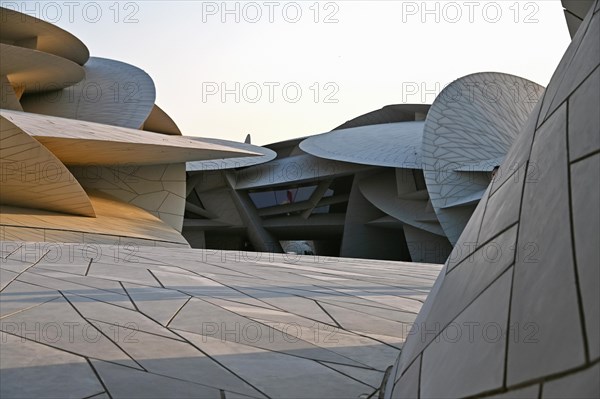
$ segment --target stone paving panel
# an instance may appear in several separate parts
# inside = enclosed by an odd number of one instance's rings
[[[319,398],[356,397],[361,394],[372,394],[379,388],[385,370],[397,357],[403,342],[403,331],[408,331],[441,268],[437,265],[330,258],[327,262],[311,256],[288,258],[284,255],[263,254],[263,258],[254,262],[248,260],[257,254],[221,253],[200,250],[136,247],[134,254],[117,254],[109,246],[95,245],[95,253],[75,251],[69,256],[52,257],[41,249],[45,245],[19,244],[4,241],[1,246],[3,257],[0,263],[4,287],[0,295],[0,335],[8,338],[2,346],[1,374],[31,376],[26,392],[62,396],[127,398],[138,397],[257,397],[308,397]],[[63,372],[81,376],[76,384],[57,384],[55,380]],[[25,364],[14,359],[21,351],[40,352]],[[3,380],[2,391],[13,394],[20,384],[16,382],[5,385]],[[46,352],[59,354],[48,357]]]

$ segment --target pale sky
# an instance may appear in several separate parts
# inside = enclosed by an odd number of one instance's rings
[[[242,141],[247,133],[252,133],[253,144],[264,144],[325,132],[350,119],[389,104],[408,103],[431,103],[444,86],[457,78],[474,72],[493,71],[515,74],[546,86],[570,41],[560,0],[532,1],[296,1],[217,2],[205,1],[150,1],[122,2],[108,1],[2,2],[3,6],[16,4],[21,11],[52,22],[80,38],[88,47],[92,56],[110,58],[132,64],[148,72],[157,86],[157,103],[173,118],[185,135]],[[223,99],[222,89],[229,90]]]

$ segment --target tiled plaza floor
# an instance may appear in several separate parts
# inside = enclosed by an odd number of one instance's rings
[[[409,328],[427,295],[441,267],[437,265],[302,256],[168,248],[3,242],[0,263],[1,397],[73,397],[77,398],[190,397],[238,398],[243,397],[353,398],[374,393],[382,380],[385,369],[395,361]]]

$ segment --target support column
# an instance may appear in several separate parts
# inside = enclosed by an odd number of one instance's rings
[[[263,227],[262,220],[258,214],[256,209],[250,197],[246,191],[237,191],[235,188],[235,176],[230,172],[224,172],[227,183],[231,191],[231,195],[245,225],[249,239],[255,250],[260,252],[283,253],[283,249],[277,239]]]

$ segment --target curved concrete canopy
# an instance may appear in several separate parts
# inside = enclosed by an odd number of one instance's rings
[[[395,105],[387,105],[380,109],[365,114],[350,120],[332,130],[338,130],[363,126],[398,122],[415,121],[424,120],[431,105],[425,104],[397,104]]]
[[[2,28],[0,31],[0,42],[21,47],[25,47],[52,54],[72,61],[80,65],[85,64],[89,57],[89,52],[86,46],[77,38],[68,32],[54,25],[34,17],[6,8],[0,8],[0,19],[2,22]]]
[[[64,164],[42,145],[13,123],[2,115],[0,119],[0,158],[2,162],[2,187],[0,191],[0,203],[22,207],[42,209],[58,212],[87,216],[95,216],[95,212],[85,191]]]
[[[487,172],[499,165],[543,91],[543,87],[520,77],[501,73],[488,72],[469,75],[455,81],[446,87],[435,100],[427,116],[423,133],[422,151],[424,176],[433,206],[440,222],[451,243],[455,244],[471,215],[471,209],[464,206],[484,191],[489,184],[490,178]]]
[[[280,185],[285,185],[291,183],[302,183],[332,177],[348,175],[359,171],[368,169],[368,167],[349,163],[329,160],[320,158],[307,154],[302,154],[278,159],[236,172],[234,185],[236,190],[250,189],[266,187],[274,187]]]
[[[192,140],[197,140],[205,143],[209,143],[217,145],[221,145],[257,154],[258,156],[232,158],[222,159],[212,159],[204,161],[194,161],[186,163],[186,171],[189,172],[232,169],[239,168],[266,163],[274,159],[278,153],[267,148],[244,143],[241,143],[225,140],[209,138],[189,138]]]
[[[101,165],[124,164],[155,165],[207,159],[260,155],[252,152],[203,141],[199,139],[192,140],[181,136],[168,136],[160,134],[94,123],[15,111],[1,110],[0,114],[29,134],[55,154],[62,162],[72,165],[84,165],[92,163]]]
[[[183,135],[179,129],[176,124],[168,114],[157,105],[155,103],[150,114],[143,124],[143,130],[157,133],[161,133],[171,135]]]
[[[338,130],[307,138],[300,143],[300,148],[307,153],[321,158],[374,166],[415,169],[421,169],[421,147],[424,123],[419,121],[372,125]]]
[[[79,65],[72,61],[52,54],[27,48],[0,43],[0,75],[6,75],[12,86],[15,87],[23,86],[25,93],[34,93],[43,91],[56,90],[62,89],[80,81],[85,77],[84,69]]]
[[[411,200],[399,198],[396,189],[396,177],[392,170],[390,174],[385,172],[369,178],[364,179],[359,182],[359,188],[364,197],[377,208],[400,221],[422,230],[438,235],[443,236],[444,233],[433,212],[426,207],[428,201],[418,200]]]
[[[28,112],[63,117],[71,119],[101,123],[109,125],[138,129],[142,127],[150,115],[154,107],[156,93],[154,83],[148,74],[137,67],[121,62],[103,58],[91,57],[84,66],[85,78],[78,83],[58,92],[49,93],[32,96],[25,96],[20,100],[24,110]]]

